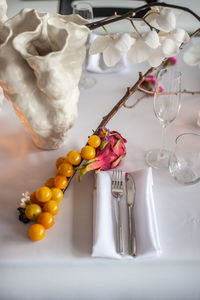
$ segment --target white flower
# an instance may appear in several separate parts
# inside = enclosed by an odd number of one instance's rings
[[[29,192],[24,192],[26,193],[22,193],[22,197],[20,201],[21,202],[20,205],[21,208],[26,208],[27,203],[25,202],[30,201],[30,196]]]
[[[172,56],[174,56],[178,54],[180,50],[180,45],[189,41],[189,36],[186,31],[180,28],[178,28],[174,30],[166,34],[167,33],[161,33],[160,39],[160,45],[156,50],[152,52],[148,59],[149,64],[153,67],[156,67],[160,65],[164,59],[165,58]]]
[[[7,1],[5,0],[0,0],[0,24],[1,22],[3,23],[8,19],[6,14],[7,10]]]
[[[154,8],[152,8],[151,11],[146,14],[146,21],[155,28],[164,32],[169,32],[175,29],[176,27],[176,20],[179,13],[177,13],[173,10],[168,8],[158,7]]]
[[[134,43],[128,52],[127,56],[132,62],[136,63],[140,63],[148,59],[151,54],[158,48],[160,44],[159,37],[156,31],[151,31],[146,33],[145,33],[140,37],[138,37],[137,41]]]
[[[183,58],[186,64],[191,65],[189,66],[193,66],[199,64],[200,64],[200,43],[198,43],[194,45],[189,48],[184,54]]]
[[[102,52],[104,61],[107,66],[112,66],[119,62],[122,57],[130,48],[133,43],[135,43],[135,39],[128,34],[129,33],[125,33],[123,34],[119,34],[103,36],[97,37],[93,43],[92,44],[89,51],[90,55],[96,54]]]
[[[4,94],[3,90],[0,86],[0,111],[2,107],[3,106]]]

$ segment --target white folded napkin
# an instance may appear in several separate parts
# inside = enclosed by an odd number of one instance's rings
[[[92,257],[123,258],[133,258],[128,255],[128,220],[126,200],[126,194],[121,199],[121,214],[123,233],[123,237],[124,255],[118,255],[116,248],[116,232],[117,224],[116,203],[111,194],[111,181],[112,171],[101,171],[96,176],[96,185],[94,193],[94,209],[93,222],[94,220],[93,229],[94,229]],[[153,255],[158,255],[160,252],[160,245],[157,227],[157,224],[152,191],[153,180],[151,168],[135,171],[130,173],[134,178],[136,189],[136,193],[134,209],[134,220],[136,236],[137,252],[137,257]]]
[[[97,53],[99,54],[92,55],[88,55],[86,59],[86,71],[96,73],[114,73],[122,71],[127,67],[127,62],[126,57],[122,57],[122,58],[115,66],[111,67],[106,66],[104,62],[102,53]],[[99,36],[91,32],[89,44],[90,42],[90,44]]]

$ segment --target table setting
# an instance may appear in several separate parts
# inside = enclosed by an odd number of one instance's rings
[[[103,299],[122,299],[125,294],[128,299],[156,299],[199,299],[200,227],[200,208],[199,204],[200,180],[200,133],[198,116],[200,109],[199,70],[199,31],[198,26],[194,35],[176,27],[174,7],[162,5],[158,8],[152,5],[152,15],[147,13],[146,33],[134,33],[111,34],[105,30],[108,22],[121,17],[117,15],[100,23],[87,18],[89,22],[74,11],[73,15],[40,14],[36,11],[25,9],[12,19],[6,19],[6,7],[2,26],[2,39],[0,58],[0,82],[2,89],[0,153],[0,181],[1,191],[0,234],[1,238],[0,263],[2,299],[26,299],[25,291],[34,289],[26,278],[29,272],[32,279],[39,282],[44,274],[50,283],[56,282],[60,290],[58,299]],[[38,282],[40,289],[29,299],[54,299],[57,292],[51,286],[45,297],[45,288]],[[92,33],[88,39],[89,31],[102,26],[103,35]],[[90,86],[80,85],[85,76],[93,80]],[[8,291],[11,277],[15,292]],[[76,292],[76,279],[81,284]],[[141,282],[148,288],[142,292]],[[24,279],[25,287],[19,291]],[[106,287],[103,293],[100,282]],[[199,16],[193,13],[193,17],[199,20]],[[163,283],[158,287],[159,279]],[[47,270],[54,270],[52,275]]]
[[[119,174],[114,174],[112,175],[106,172],[97,175],[96,184],[96,189],[94,197],[94,240],[92,256],[97,257],[124,258],[126,255],[128,258],[137,257],[159,254],[160,249],[157,225],[154,205],[152,197],[152,174],[151,169],[144,169],[129,173],[121,173],[121,179],[118,180]],[[118,213],[113,214],[118,208],[114,200],[110,194],[110,190],[117,190],[115,186],[119,180],[122,180],[122,194],[120,197],[120,206],[118,211],[121,211],[121,229],[119,229],[119,217]],[[144,219],[140,218],[141,210],[143,213]],[[122,244],[116,246],[116,240]],[[116,230],[118,234],[121,230],[121,236],[116,234]],[[127,219],[127,210],[130,212]],[[134,217],[133,219],[132,212],[134,209]],[[128,197],[128,192],[130,195],[126,200],[126,194]],[[129,210],[127,206],[131,206]]]

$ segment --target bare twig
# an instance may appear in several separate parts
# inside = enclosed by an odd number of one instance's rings
[[[142,21],[149,27],[151,31],[154,29],[156,28],[154,27],[147,22],[145,18],[142,18]]]
[[[167,92],[157,93],[157,95],[171,95],[186,94],[192,94],[190,95],[200,94],[200,91],[190,91],[185,89],[177,92]],[[153,91],[149,91],[141,87],[138,87],[138,90],[146,94],[147,95],[152,95],[150,96],[154,95],[155,92]]]
[[[130,18],[127,19],[131,22],[131,23],[133,27],[137,34],[141,37],[141,33],[139,32],[132,19]]]
[[[145,95],[147,94],[144,95],[136,100],[132,105],[130,105],[126,104],[127,101],[122,105],[126,108],[130,108],[128,109],[133,108],[139,103],[139,102],[145,98],[151,96],[149,95]]]
[[[199,16],[194,12],[190,9],[186,7],[177,5],[169,4],[163,2],[159,3],[155,2],[156,3],[150,3],[139,7],[131,10],[127,13],[108,20],[107,18],[102,20],[93,22],[86,25],[90,30],[93,30],[102,26],[103,25],[105,25],[113,23],[127,18],[132,17],[137,13],[143,11],[147,9],[155,6],[162,7],[172,8],[181,10],[191,14],[193,16],[199,21],[200,21],[200,16]]]
[[[192,38],[200,33],[200,28],[198,29],[190,35],[190,38]]]

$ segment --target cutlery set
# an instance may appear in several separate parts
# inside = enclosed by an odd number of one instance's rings
[[[121,201],[122,197],[126,192],[126,202],[128,223],[128,244],[129,248],[128,253],[129,255],[136,256],[136,244],[135,231],[133,211],[134,206],[136,189],[133,177],[128,173],[125,173],[125,188],[124,185],[123,175],[122,171],[118,170],[114,170],[112,176],[111,187],[112,195],[116,200],[117,198],[117,252],[120,254],[124,254],[123,243],[122,219],[121,216]]]

